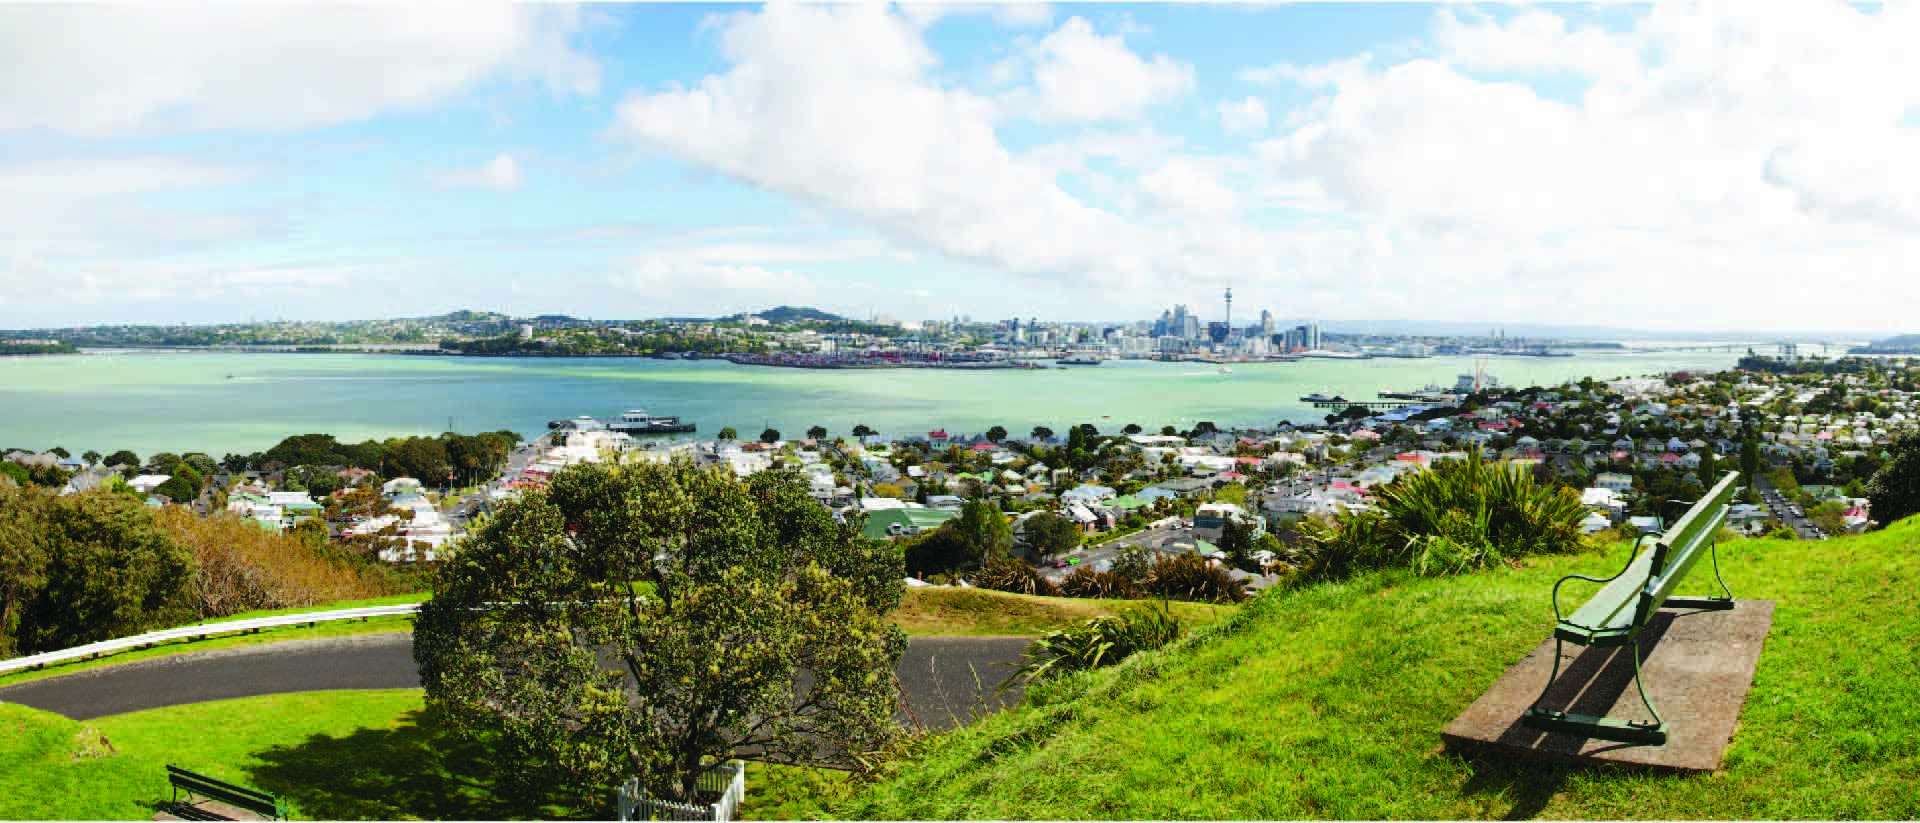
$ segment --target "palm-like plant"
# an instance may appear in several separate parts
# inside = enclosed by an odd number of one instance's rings
[[[1555,489],[1536,482],[1532,473],[1503,462],[1488,462],[1477,451],[1464,460],[1441,463],[1432,470],[1406,476],[1376,490],[1373,510],[1339,518],[1336,522],[1306,521],[1301,528],[1307,550],[1303,580],[1340,578],[1365,569],[1403,567],[1424,575],[1452,574],[1534,554],[1564,552],[1578,548],[1584,508],[1571,490]]]
[[[1017,679],[1028,682],[1044,680],[1075,672],[1115,664],[1136,653],[1161,648],[1178,639],[1185,629],[1164,605],[1160,608],[1127,612],[1115,617],[1096,618],[1083,625],[1056,631],[1042,637],[1029,646],[1023,656],[1023,663],[1003,688]]]

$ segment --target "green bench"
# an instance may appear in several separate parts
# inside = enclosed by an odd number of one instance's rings
[[[284,803],[266,793],[222,781],[172,765],[166,766],[174,794],[165,811],[187,820],[233,820],[193,802],[196,796],[203,801],[215,801],[271,819],[288,819]],[[183,791],[188,795],[184,802],[180,796]]]
[[[1661,745],[1667,741],[1667,727],[1647,695],[1641,672],[1638,638],[1661,607],[1730,611],[1735,603],[1718,570],[1716,537],[1727,517],[1740,474],[1727,471],[1710,491],[1659,537],[1650,553],[1639,552],[1641,539],[1637,539],[1626,567],[1609,579],[1570,574],[1556,582],[1553,591],[1555,653],[1553,671],[1539,697],[1522,718],[1528,728],[1629,743]],[[1649,722],[1635,722],[1542,709],[1540,705],[1560,675],[1561,653],[1565,642],[1588,647],[1630,647],[1635,669],[1635,685],[1653,720]],[[1713,558],[1714,573],[1725,597],[1673,597],[1675,589],[1703,556]],[[1563,615],[1558,598],[1560,587],[1571,579],[1603,584],[1602,588],[1572,615]]]

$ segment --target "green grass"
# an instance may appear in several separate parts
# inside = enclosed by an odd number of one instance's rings
[[[1034,636],[1126,610],[1157,607],[1157,601],[1110,600],[1032,596],[971,588],[909,588],[894,619],[912,636]],[[1168,605],[1173,614],[1190,626],[1209,625],[1235,612],[1236,606],[1171,601]]]
[[[424,708],[421,690],[331,691],[230,700],[119,715],[83,723],[15,705],[0,708],[0,819],[147,820],[171,794],[163,766],[172,764],[271,793],[288,802],[293,819],[604,819],[613,816],[613,790],[602,787],[570,795],[531,796],[494,781],[495,765],[485,750],[443,731]],[[845,797],[845,772],[749,763],[743,815],[746,819],[788,819],[806,815],[824,799]]]
[[[1920,518],[1868,536],[1823,541],[1752,540],[1724,547],[1721,567],[1738,598],[1776,600],[1775,620],[1722,772],[1691,776],[1629,772],[1609,767],[1573,768],[1498,758],[1467,759],[1441,751],[1439,732],[1548,633],[1552,618],[1547,592],[1564,573],[1611,574],[1625,558],[1619,551],[1539,559],[1521,567],[1440,580],[1383,575],[1254,598],[1227,622],[1183,644],[1033,691],[1016,709],[931,740],[854,798],[832,804],[839,816],[870,819],[1118,819],[1865,818],[1910,819],[1920,816],[1920,671],[1914,645],[1920,634]]]

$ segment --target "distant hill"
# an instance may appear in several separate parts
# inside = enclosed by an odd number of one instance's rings
[[[1896,336],[1851,349],[1848,353],[1859,354],[1915,354],[1920,353],[1920,334],[1907,334]]]
[[[773,324],[782,324],[816,322],[841,322],[847,320],[844,317],[812,307],[797,307],[784,305],[753,314]]]

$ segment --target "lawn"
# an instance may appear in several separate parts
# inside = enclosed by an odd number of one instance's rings
[[[1158,601],[1136,601],[1040,597],[969,588],[909,588],[894,619],[912,636],[1033,636],[1127,610],[1158,607]],[[1207,625],[1225,618],[1236,610],[1237,606],[1169,601],[1170,611],[1191,626]]]
[[[608,788],[542,796],[498,783],[490,753],[441,729],[424,709],[420,689],[317,692],[222,701],[127,714],[81,723],[12,704],[0,709],[0,793],[0,819],[147,820],[171,794],[163,767],[169,763],[271,793],[288,801],[293,819],[606,819],[613,815],[613,792]],[[844,773],[750,763],[744,816],[777,820],[803,813],[825,797],[838,797]]]
[[[1775,621],[1722,772],[1693,777],[1553,766],[1488,757],[1470,760],[1441,751],[1439,731],[1548,633],[1552,617],[1547,592],[1566,573],[1611,574],[1625,560],[1619,552],[1548,558],[1520,568],[1446,579],[1381,576],[1255,598],[1225,623],[1179,646],[1030,692],[1022,706],[929,741],[921,755],[892,764],[886,777],[833,810],[841,817],[873,819],[1122,819],[1865,818],[1910,819],[1920,816],[1920,675],[1913,638],[1920,637],[1920,518],[1873,535],[1827,541],[1751,540],[1724,547],[1721,567],[1738,598],[1776,600]]]

